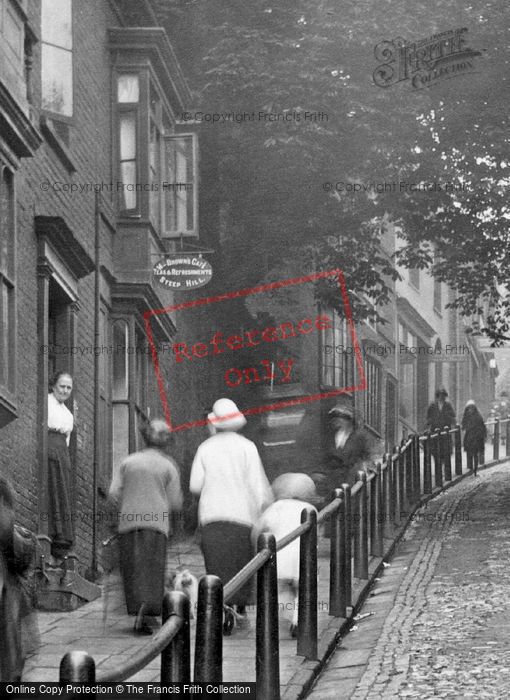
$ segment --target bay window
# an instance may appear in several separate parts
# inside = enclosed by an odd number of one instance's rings
[[[124,217],[137,217],[143,220],[149,220],[157,234],[162,237],[198,236],[197,175],[197,142],[195,134],[174,134],[171,115],[165,100],[159,92],[149,70],[137,72],[118,72],[116,76],[116,94],[118,125],[118,180],[117,187],[120,215]]]
[[[41,50],[42,108],[58,117],[70,118],[73,114],[73,46],[72,23],[72,0],[42,0],[41,7]]]

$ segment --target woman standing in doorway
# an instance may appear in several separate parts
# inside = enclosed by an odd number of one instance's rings
[[[70,374],[66,372],[59,372],[54,376],[51,386],[51,391],[48,396],[48,520],[48,533],[52,540],[51,550],[54,557],[58,559],[66,555],[74,543],[74,527],[72,515],[72,475],[69,451],[69,441],[74,425],[73,415],[64,403],[71,397],[73,386],[73,380]]]

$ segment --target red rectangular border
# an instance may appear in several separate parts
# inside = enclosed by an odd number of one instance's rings
[[[178,304],[160,309],[148,310],[143,315],[146,332],[156,375],[165,418],[169,429],[173,432],[207,425],[208,419],[192,421],[173,426],[171,419],[170,409],[164,388],[160,368],[158,355],[154,340],[150,319],[155,316],[194,307],[203,306],[231,299],[240,298],[272,290],[332,277],[336,277],[338,281],[345,313],[353,346],[360,383],[352,386],[311,395],[295,399],[282,400],[272,404],[247,409],[241,412],[247,416],[311,402],[344,394],[368,389],[363,368],[361,352],[356,334],[344,276],[341,270],[336,269],[258,286]]]

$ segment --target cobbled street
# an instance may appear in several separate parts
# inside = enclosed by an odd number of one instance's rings
[[[510,465],[506,463],[480,472],[478,477],[469,477],[432,500],[418,512],[385,571],[374,587],[361,611],[370,613],[343,639],[308,697],[313,700],[332,698],[351,698],[355,700],[371,700],[377,698],[508,698],[510,685],[510,550]]]

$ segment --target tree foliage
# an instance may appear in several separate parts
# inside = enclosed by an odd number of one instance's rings
[[[256,283],[286,263],[301,273],[314,269],[342,268],[354,297],[357,318],[371,311],[367,296],[378,306],[389,302],[396,267],[380,250],[380,238],[385,222],[393,221],[402,231],[397,260],[403,266],[427,268],[458,291],[456,305],[468,315],[492,302],[489,333],[495,338],[508,331],[506,318],[507,302],[499,293],[508,280],[508,207],[506,199],[509,181],[508,77],[509,59],[505,34],[510,12],[501,0],[479,0],[469,3],[436,0],[433,5],[399,0],[316,0],[253,0],[248,4],[227,0],[157,0],[157,6],[186,69],[201,112],[255,114],[255,119],[201,125],[202,138],[213,138],[219,159],[215,194],[221,206],[225,261],[235,273],[229,279],[232,286]],[[410,79],[381,89],[371,77],[378,64],[373,49],[382,41],[401,37],[412,42],[460,27],[467,27],[467,45],[480,54],[472,59],[473,70],[452,79],[443,79],[424,89],[412,89]],[[436,188],[416,191],[400,186],[404,183],[436,183]],[[335,183],[365,185],[367,191],[347,192]],[[259,117],[259,113],[291,115],[288,122]],[[334,299],[333,290],[325,285],[319,292]],[[395,189],[379,192],[381,183],[395,184]],[[304,112],[315,113],[318,119],[304,120]]]

